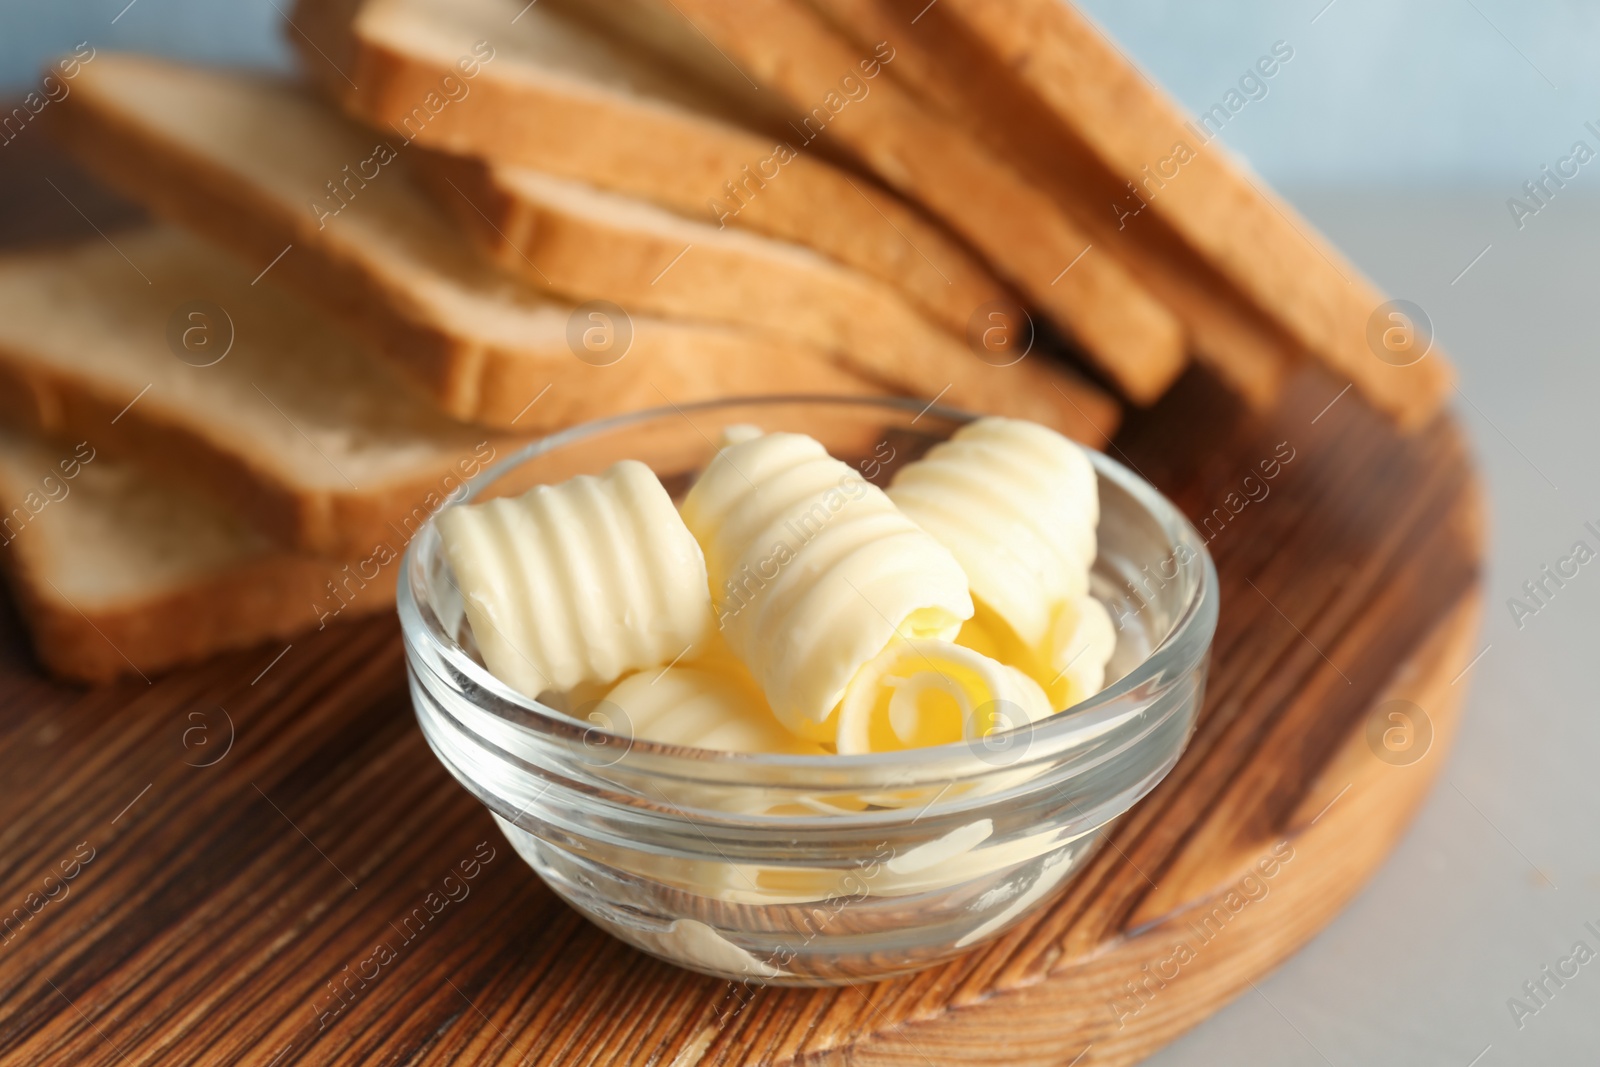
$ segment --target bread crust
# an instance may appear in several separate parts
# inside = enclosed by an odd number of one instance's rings
[[[433,318],[405,287],[392,285],[357,254],[326,238],[309,211],[257,190],[223,166],[179,145],[117,103],[110,56],[80,78],[74,97],[60,108],[53,129],[69,148],[108,183],[148,205],[152,210],[223,244],[250,261],[268,263],[293,246],[272,269],[274,279],[323,309],[379,354],[388,358],[452,417],[497,428],[541,431],[632,408],[765,392],[860,392],[859,380],[933,399],[948,389],[947,401],[979,411],[1035,419],[1098,447],[1114,430],[1120,415],[1113,400],[1041,355],[998,369],[947,340],[915,352],[903,350],[900,368],[885,367],[854,352],[826,352],[779,332],[631,315],[632,345],[623,361],[600,366],[577,357],[568,337],[539,337],[515,351],[456,334]]]
[[[1254,408],[1264,411],[1278,399],[1290,369],[1298,362],[1302,346],[1248,301],[1150,211],[1146,213],[1128,186],[1061,138],[1041,137],[1039,131],[1055,124],[1055,116],[1028,92],[1009,66],[997,62],[932,8],[912,23],[925,3],[908,4],[897,0],[809,0],[835,27],[862,47],[888,40],[897,52],[892,71],[930,107],[1017,167],[1083,229],[1096,246],[1124,264],[1179,320],[1191,338],[1195,356]],[[964,72],[959,82],[948,77],[950,69]]]
[[[1250,179],[1225,151],[1200,145],[1180,109],[1134,69],[1082,13],[1058,0],[947,0],[926,16],[932,27],[923,39],[938,38],[941,25],[949,28],[946,38],[988,52],[993,68],[1006,71],[1052,115],[1053,123],[1030,122],[1026,135],[1036,143],[1070,142],[1118,181],[1142,182],[1145,168],[1170,155],[1179,140],[1198,150],[1148,202],[1148,209],[1247,303],[1297,346],[1352,380],[1366,399],[1408,428],[1424,424],[1439,410],[1450,391],[1454,372],[1439,350],[1409,366],[1395,366],[1376,357],[1368,336],[1368,321],[1384,303],[1384,296],[1295,210]],[[902,0],[871,0],[872,6],[903,12],[918,6]]]
[[[671,318],[712,319],[755,330],[790,333],[831,352],[853,370],[899,392],[931,398],[943,392],[948,403],[1044,421],[1088,441],[1102,437],[1085,426],[1085,411],[1094,411],[1101,426],[1115,426],[1115,407],[1081,380],[1042,360],[1025,367],[1000,369],[978,358],[966,343],[933,326],[886,285],[817,256],[783,256],[789,246],[753,247],[766,241],[722,242],[682,227],[691,239],[591,214],[524,192],[512,172],[468,159],[430,154],[417,170],[424,183],[498,264],[536,284],[542,282],[575,300],[605,298]]]
[[[94,69],[86,69],[71,99],[50,116],[52,133],[98,177],[162,216],[223,245],[247,261],[268,264],[292,246],[272,268],[272,280],[300,294],[397,367],[450,417],[502,430],[541,432],[635,407],[751,393],[750,363],[770,368],[778,389],[811,381],[859,392],[855,378],[813,347],[777,334],[642,317],[632,318],[633,340],[625,361],[600,367],[576,358],[565,335],[534,338],[514,349],[462,337],[436,321],[402,288],[396,288],[334,242],[322,241],[315,218],[302,207],[253,189],[225,167],[168,140],[119,105],[112,90],[101,85],[110,57]]]
[[[435,154],[419,159],[415,173],[440,206],[453,215],[497,264],[536,285],[543,284],[575,301],[602,298],[655,315],[788,333],[886,380],[899,381],[910,393],[924,388],[945,369],[971,358],[963,340],[932,325],[889,286],[816,255],[783,255],[800,248],[754,237],[744,243],[719,241],[719,231],[702,225],[680,225],[671,233],[612,217],[601,217],[524,191],[513,172],[468,159]]]
[[[159,577],[160,559],[151,555],[151,570],[126,577],[145,580],[145,589],[95,603],[81,595],[72,598],[70,567],[82,565],[83,544],[65,541],[72,531],[52,527],[60,508],[101,508],[106,514],[88,528],[138,535],[124,525],[128,513],[118,510],[130,495],[146,499],[151,483],[121,481],[123,496],[84,496],[85,489],[70,489],[74,477],[90,478],[114,460],[97,448],[87,453],[62,448],[62,455],[80,455],[89,472],[77,467],[56,482],[61,494],[41,499],[39,483],[23,482],[31,453],[22,450],[0,466],[0,494],[7,523],[0,535],[0,569],[20,608],[42,665],[59,677],[98,685],[132,672],[148,675],[219,652],[291,636],[308,629],[393,608],[397,560],[378,579],[356,582],[339,562],[283,551],[233,525],[235,539],[207,568]],[[169,521],[175,529],[209,528],[220,521],[198,497],[168,493]],[[7,449],[31,447],[8,411],[0,418]],[[138,562],[137,552],[116,544],[129,561]],[[39,475],[53,473],[49,465],[41,465]]]
[[[667,103],[626,96],[560,78],[507,77],[490,62],[473,80],[471,92],[413,131],[417,142],[443,151],[527,167],[643,199],[695,219],[745,229],[805,245],[895,287],[945,330],[962,335],[974,310],[1009,294],[972,252],[937,223],[868,176],[836,166],[786,132],[766,135]],[[396,129],[454,67],[440,58],[420,53],[385,35],[380,20],[363,16],[371,6],[359,0],[299,0],[295,19],[305,32],[289,34],[307,72],[351,114],[383,129]],[[780,142],[796,149],[794,159],[775,161]]]
[[[1082,229],[1022,174],[956,126],[941,119],[896,80],[891,60],[866,100],[832,114],[826,134],[896,190],[938,216],[1084,349],[1095,365],[1135,403],[1150,403],[1167,389],[1186,365],[1186,338],[1177,320],[1115,259],[1094,246]],[[660,0],[630,0],[608,5],[617,32],[627,32],[639,12],[686,17],[700,34],[691,41],[698,50],[704,38],[759,84],[804,114],[836,94],[839,77],[854,70],[861,51],[800,0],[676,0],[665,8]]]
[[[460,456],[444,456],[389,484],[348,489],[317,489],[285,479],[280,471],[208,427],[163,404],[159,396],[143,398],[130,407],[127,398],[94,378],[44,364],[0,345],[0,388],[9,398],[4,406],[9,420],[45,436],[88,440],[112,457],[130,459],[163,478],[185,486],[241,516],[266,537],[290,549],[344,561],[366,555],[432,494],[441,499],[465,479],[464,463],[474,473],[486,463],[484,451],[467,450]],[[507,452],[525,439],[485,433],[481,446],[489,457]]]
[[[169,401],[160,389],[131,403],[126,386],[0,343],[0,409],[7,421],[47,436],[86,440],[112,457],[131,459],[164,479],[186,487],[238,514],[263,535],[290,549],[343,561],[364,558],[379,544],[414,531],[462,483],[529,438],[484,431],[474,444],[472,433],[462,434],[460,446],[381,484],[363,477],[360,485],[324,487],[297,480],[260,452],[261,442],[236,440],[203,413]],[[743,357],[689,361],[647,377],[618,377],[623,386],[600,396],[551,400],[556,419],[565,425],[600,411],[609,413],[720,394],[749,395],[770,391],[854,395],[880,391],[865,379],[818,357],[771,364]],[[0,262],[25,269],[53,253],[25,253]]]
[[[0,553],[0,564],[30,630],[35,653],[48,672],[65,679],[93,685],[107,683],[130,673],[151,675],[223,652],[289,638],[316,624],[316,604],[327,596],[327,584],[339,577],[340,569],[328,561],[278,552],[264,555],[185,587],[144,601],[103,609],[81,610],[66,600],[14,553]],[[341,621],[393,609],[395,582],[372,583],[340,616]]]

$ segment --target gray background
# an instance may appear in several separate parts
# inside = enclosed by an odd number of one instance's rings
[[[1600,118],[1600,4],[1564,0],[1522,6],[1513,0],[1231,0],[1085,0],[1092,13],[1186,105],[1199,111],[1218,101],[1253,61],[1281,39],[1296,55],[1228,125],[1223,140],[1293,200],[1384,287],[1423,306],[1462,372],[1457,412],[1471,434],[1491,492],[1493,536],[1488,611],[1461,734],[1415,827],[1367,890],[1309,947],[1241,999],[1150,1061],[1163,1067],[1244,1062],[1275,1065],[1579,1064],[1600,1061],[1600,958],[1592,962],[1519,1030],[1506,1003],[1581,938],[1600,951],[1584,922],[1600,923],[1600,723],[1595,713],[1600,563],[1587,567],[1519,631],[1505,601],[1569,548],[1589,519],[1600,525],[1600,424],[1592,409],[1600,379],[1594,320],[1600,281],[1593,245],[1600,228],[1600,159],[1590,165],[1520,230],[1505,202],[1581,136],[1600,149],[1582,123]],[[26,86],[45,57],[79,42],[278,66],[288,61],[272,0],[77,0],[44,4],[0,0],[0,86]]]

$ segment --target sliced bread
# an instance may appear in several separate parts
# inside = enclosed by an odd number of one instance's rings
[[[32,635],[39,660],[53,673],[78,681],[105,682],[125,673],[149,674],[227,649],[242,648],[325,624],[334,603],[342,619],[389,609],[394,601],[395,582],[371,582],[346,601],[333,594],[347,579],[339,564],[280,551],[229,513],[151,477],[132,464],[111,459],[87,440],[62,445],[0,426],[0,562]]]
[[[417,173],[500,265],[575,300],[608,299],[633,309],[668,317],[712,321],[791,334],[850,361],[888,385],[929,396],[947,387],[950,402],[991,409],[1021,403],[1020,396],[1041,391],[1046,407],[1066,408],[1056,389],[1078,406],[1102,411],[1107,405],[1074,376],[1042,359],[1002,371],[975,356],[966,341],[935,327],[889,286],[804,247],[745,231],[722,230],[636,199],[525,168],[492,167],[473,160],[430,154]],[[1070,407],[1047,421],[1073,423]]]
[[[946,0],[917,19],[915,30],[943,65],[959,64],[991,123],[990,128],[1033,157],[1036,165],[1111,184],[1123,210],[1139,212],[1127,225],[1136,240],[1166,229],[1239,292],[1251,306],[1405,426],[1429,419],[1450,393],[1453,374],[1442,352],[1377,353],[1369,324],[1376,319],[1380,334],[1392,321],[1379,315],[1385,297],[1302,217],[1251,176],[1216,139],[1246,99],[1236,90],[1194,121],[1133,66],[1083,13],[1060,0]],[[890,21],[904,22],[922,10],[924,0],[874,0],[862,6],[826,1],[856,24],[876,8]],[[1263,87],[1294,51],[1280,41],[1250,72]],[[1024,98],[1029,106],[995,110],[995,100]],[[1081,162],[1069,173],[1053,162],[1065,154]],[[984,87],[1000,90],[985,101]]]
[[[893,365],[854,347],[827,354],[786,334],[633,314],[616,304],[572,308],[493,265],[412,182],[395,147],[358,128],[295,86],[273,79],[209,71],[139,57],[106,55],[84,74],[54,123],[68,145],[110,183],[262,264],[273,276],[342,320],[354,333],[404,368],[448,414],[496,426],[561,425],[604,411],[716,396],[789,391],[800,379],[817,379],[817,360],[832,357],[845,367],[839,391],[863,391],[858,375],[929,399],[947,389],[951,401],[980,410],[1036,419],[1093,442],[1116,417],[1107,400],[1082,386],[1069,391],[1041,358],[998,369],[971,352],[939,346]]]
[[[367,552],[422,506],[427,495],[448,493],[509,445],[509,439],[452,421],[404,384],[390,368],[357,348],[303,302],[265,283],[252,286],[250,270],[180,230],[156,226],[69,248],[0,255],[0,402],[14,419],[52,436],[88,437],[107,455],[134,458],[149,469],[223,503],[271,539],[290,548],[343,558]]]
[[[678,64],[693,77],[714,81],[726,98],[752,103],[774,95],[788,110],[794,129],[851,154],[894,188],[938,216],[1084,348],[1099,368],[1134,401],[1146,404],[1161,395],[1185,366],[1185,336],[1176,318],[1113,256],[1107,255],[1043,190],[955,123],[946,120],[895,79],[892,44],[865,51],[839,33],[802,0],[566,0],[557,6],[603,22],[612,33],[632,38]],[[862,80],[868,69],[878,73],[869,83]]]
[[[417,144],[538,170],[642,199],[691,218],[800,243],[902,290],[929,318],[960,334],[976,308],[1007,295],[986,269],[941,227],[869,178],[833,165],[813,150],[794,151],[797,133],[770,115],[736,111],[727,99],[696,84],[637,47],[550,8],[517,0],[300,0],[289,39],[301,52],[304,68],[352,113]]]
[[[1248,300],[1154,214],[1146,215],[1130,188],[1091,158],[1075,152],[1060,138],[1041,138],[1036,131],[1055,125],[1055,118],[1014,81],[1010,68],[985,63],[986,55],[949,25],[951,20],[932,10],[912,21],[926,3],[897,0],[809,0],[838,29],[866,50],[885,40],[896,52],[891,74],[912,89],[925,104],[1012,163],[1079,224],[1100,250],[1121,261],[1176,315],[1190,335],[1196,357],[1253,405],[1262,409],[1277,400],[1289,370],[1298,360],[1302,346]],[[954,68],[964,72],[959,80],[948,75]]]
[[[405,372],[447,415],[496,427],[537,431],[625,408],[789,388],[798,381],[858,392],[866,388],[855,375],[824,366],[815,348],[782,336],[701,323],[668,322],[609,309],[573,308],[494,267],[410,180],[384,139],[356,126],[304,91],[276,78],[215,72],[139,57],[104,54],[75,81],[73,96],[50,115],[53,131],[101,178],[165,216],[210,237],[251,265],[249,273],[295,290]]]

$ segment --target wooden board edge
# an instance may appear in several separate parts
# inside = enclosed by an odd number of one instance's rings
[[[881,1065],[924,1067],[930,1061],[993,1062],[1015,1067],[1072,1063],[1077,1067],[1116,1067],[1136,1063],[1207,1018],[1305,945],[1337,915],[1372,877],[1399,842],[1441,770],[1457,726],[1466,684],[1453,684],[1473,654],[1484,601],[1481,584],[1467,591],[1373,704],[1374,712],[1396,698],[1427,706],[1432,738],[1424,755],[1409,766],[1387,763],[1373,753],[1365,729],[1351,733],[1307,793],[1282,835],[1209,896],[1086,959],[1070,961],[1041,979],[946,1008],[930,1016],[861,1035],[852,1043],[784,1061],[797,1067]],[[1257,864],[1275,860],[1276,871],[1269,878]]]

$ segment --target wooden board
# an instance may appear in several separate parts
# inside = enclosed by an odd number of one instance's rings
[[[485,813],[434,760],[411,717],[397,623],[388,616],[217,659],[195,669],[85,692],[41,678],[9,608],[0,616],[0,918],[23,909],[0,937],[0,1062],[96,1064],[742,1064],[1122,1064],[1134,1062],[1214,1011],[1314,935],[1365,882],[1402,833],[1444,757],[1475,648],[1481,520],[1475,479],[1456,427],[1448,421],[1401,440],[1342,383],[1307,369],[1266,421],[1249,416],[1197,370],[1120,435],[1114,449],[1205,525],[1222,580],[1222,610],[1204,713],[1188,751],[1169,778],[1117,825],[1087,870],[1040,916],[959,961],[900,981],[823,990],[751,990],[672,969],[606,937],[557,900],[514,855]],[[93,235],[129,212],[18,140],[0,163],[0,238]],[[1396,707],[1432,737],[1396,755],[1383,746]],[[420,905],[429,921],[400,928]]]

